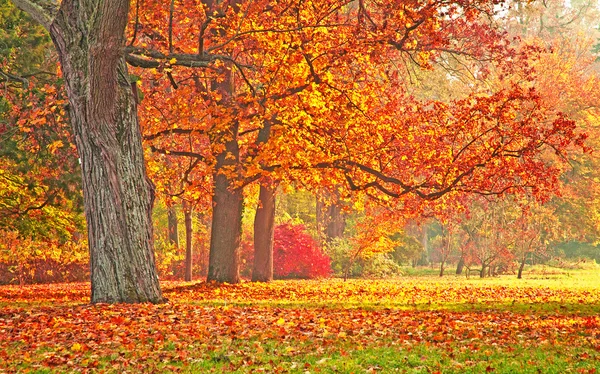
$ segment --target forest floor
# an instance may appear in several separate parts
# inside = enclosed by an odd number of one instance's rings
[[[160,305],[89,305],[89,283],[0,287],[0,373],[27,372],[124,372],[355,373],[486,373],[600,373],[600,271],[598,267],[584,271],[553,271],[529,272],[520,281],[513,275],[487,279],[457,277],[409,276],[386,280],[350,280],[328,279],[312,281],[290,280],[261,284],[246,282],[236,285],[219,285],[200,282],[163,282],[163,292],[170,302]]]

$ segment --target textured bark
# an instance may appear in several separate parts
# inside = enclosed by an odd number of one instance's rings
[[[272,187],[267,187],[260,185],[259,204],[256,213],[254,223],[254,261],[253,266],[252,281],[268,282],[273,280],[273,246],[275,213],[275,191]]]
[[[330,243],[333,239],[342,237],[345,229],[345,215],[340,205],[334,202],[327,205],[317,199],[316,208],[317,231],[323,235],[326,243]]]
[[[333,239],[342,237],[345,229],[345,216],[340,206],[336,204],[332,204],[327,209],[327,218],[328,222],[326,230],[326,236],[329,242]]]
[[[137,110],[122,52],[129,5],[127,0],[108,1],[102,0],[63,0],[58,10],[45,7],[42,2],[19,0],[14,4],[31,12],[34,18],[47,27],[58,52],[70,105],[69,113],[82,168],[82,181],[90,254],[91,278],[91,302],[121,302],[163,302],[155,265],[151,214],[154,197],[154,188],[147,176],[144,162],[141,135],[137,117]]]
[[[214,182],[213,200],[213,212],[209,258],[208,281],[239,283],[239,250],[241,239],[242,226],[243,192],[241,187],[235,185],[235,181],[239,180],[240,151],[237,143],[239,124],[235,119],[221,128],[215,128],[209,136],[211,145],[218,147],[223,146],[223,151],[216,156],[216,163],[213,178]],[[231,65],[221,66],[219,70],[221,79],[211,81],[211,90],[218,92],[221,98],[218,103],[222,107],[231,108],[235,84]],[[208,9],[213,9],[214,1],[203,1]],[[239,2],[234,0],[228,4],[235,10]],[[213,32],[223,32],[214,29]]]
[[[180,245],[179,240],[178,224],[177,211],[174,205],[168,208],[168,236],[169,244],[173,245],[178,249]]]
[[[190,204],[184,203],[184,217],[186,237],[186,243],[185,266],[185,270],[184,281],[192,281],[193,253],[193,230],[192,213],[193,209]]]
[[[229,180],[226,176],[218,172],[219,168],[217,166],[217,173],[214,177],[215,183],[215,187],[213,195],[213,214],[211,230],[211,238],[209,258],[209,267],[207,281],[234,283],[239,283],[239,249],[241,237],[241,223],[243,204],[243,197],[241,189],[233,189]],[[217,159],[217,165],[222,164],[226,155],[220,155]]]
[[[241,240],[242,224],[243,196],[242,189],[232,185],[237,176],[231,174],[239,163],[239,147],[237,141],[238,124],[233,122],[227,130],[219,133],[210,141],[214,144],[224,143],[226,149],[217,156],[214,176],[213,211],[211,230],[211,239],[209,257],[209,266],[207,280],[220,282],[239,283],[239,249]]]

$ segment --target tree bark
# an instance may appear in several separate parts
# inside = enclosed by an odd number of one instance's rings
[[[522,279],[522,276],[524,268],[526,263],[527,256],[526,254],[522,257],[518,271],[517,277],[518,279]]]
[[[123,54],[124,34],[129,8],[129,1],[83,0],[63,0],[59,9],[46,1],[14,0],[15,5],[27,12],[48,29],[58,53],[69,100],[69,114],[81,163],[85,214],[87,222],[91,272],[91,302],[128,302],[163,302],[155,264],[151,214],[154,198],[154,186],[147,177],[135,99],[133,95]]]
[[[327,225],[324,212],[325,211],[325,207],[324,203],[320,200],[318,196],[316,196],[316,229],[320,240],[322,245],[323,245],[327,242],[327,238],[325,236],[325,229]]]
[[[327,207],[327,219],[328,221],[326,229],[326,235],[328,242],[335,238],[339,238],[342,237],[345,229],[345,219],[344,214],[340,206],[336,204],[333,204]]]
[[[239,123],[234,119],[229,123],[219,126],[209,135],[211,145],[224,149],[216,155],[216,162],[213,177],[214,188],[212,201],[213,205],[213,212],[209,258],[208,281],[239,283],[239,251],[242,229],[243,195],[242,187],[235,185],[242,178],[239,174],[240,156],[239,146],[237,141],[239,128]],[[219,71],[222,79],[211,81],[211,89],[219,93],[221,98],[217,104],[222,107],[232,109],[232,97],[235,85],[231,66],[222,66]],[[230,5],[233,9],[237,9],[237,1],[233,1]],[[211,10],[212,1],[208,6]]]
[[[177,211],[174,205],[168,208],[168,236],[169,244],[174,245],[176,249],[180,247],[179,239],[178,226]]]
[[[192,281],[193,254],[193,226],[192,217],[193,207],[188,203],[184,202],[184,217],[186,236],[186,243],[185,264],[184,281]]]
[[[241,221],[243,205],[243,197],[241,189],[234,189],[229,179],[224,175],[218,172],[214,175],[215,183],[215,187],[213,195],[213,215],[211,229],[211,239],[209,257],[209,267],[207,280],[211,281],[233,283],[239,283],[239,249],[241,238]],[[220,155],[217,159],[217,165],[221,164],[226,155]],[[217,170],[221,169],[217,166]]]
[[[271,187],[261,186],[259,196],[259,205],[257,209],[254,224],[254,257],[252,281],[265,282],[273,281],[273,245],[275,212],[275,189]]]
[[[456,274],[457,275],[461,275],[463,271],[465,263],[464,256],[461,256],[457,265]]]

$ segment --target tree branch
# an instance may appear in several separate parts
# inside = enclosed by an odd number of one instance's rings
[[[48,30],[59,10],[59,3],[55,0],[11,0],[17,7],[31,16],[34,20],[38,22]]]

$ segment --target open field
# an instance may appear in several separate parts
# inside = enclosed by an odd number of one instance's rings
[[[89,284],[73,284],[0,287],[0,372],[144,372],[161,371],[206,372],[357,373],[374,372],[427,373],[591,373],[600,372],[600,269],[581,271],[527,274],[528,279],[518,280],[511,276],[487,279],[455,277],[407,277],[390,280],[364,280],[278,281],[268,284],[213,285],[204,283],[165,282],[162,287],[170,302],[162,305],[87,305]]]

